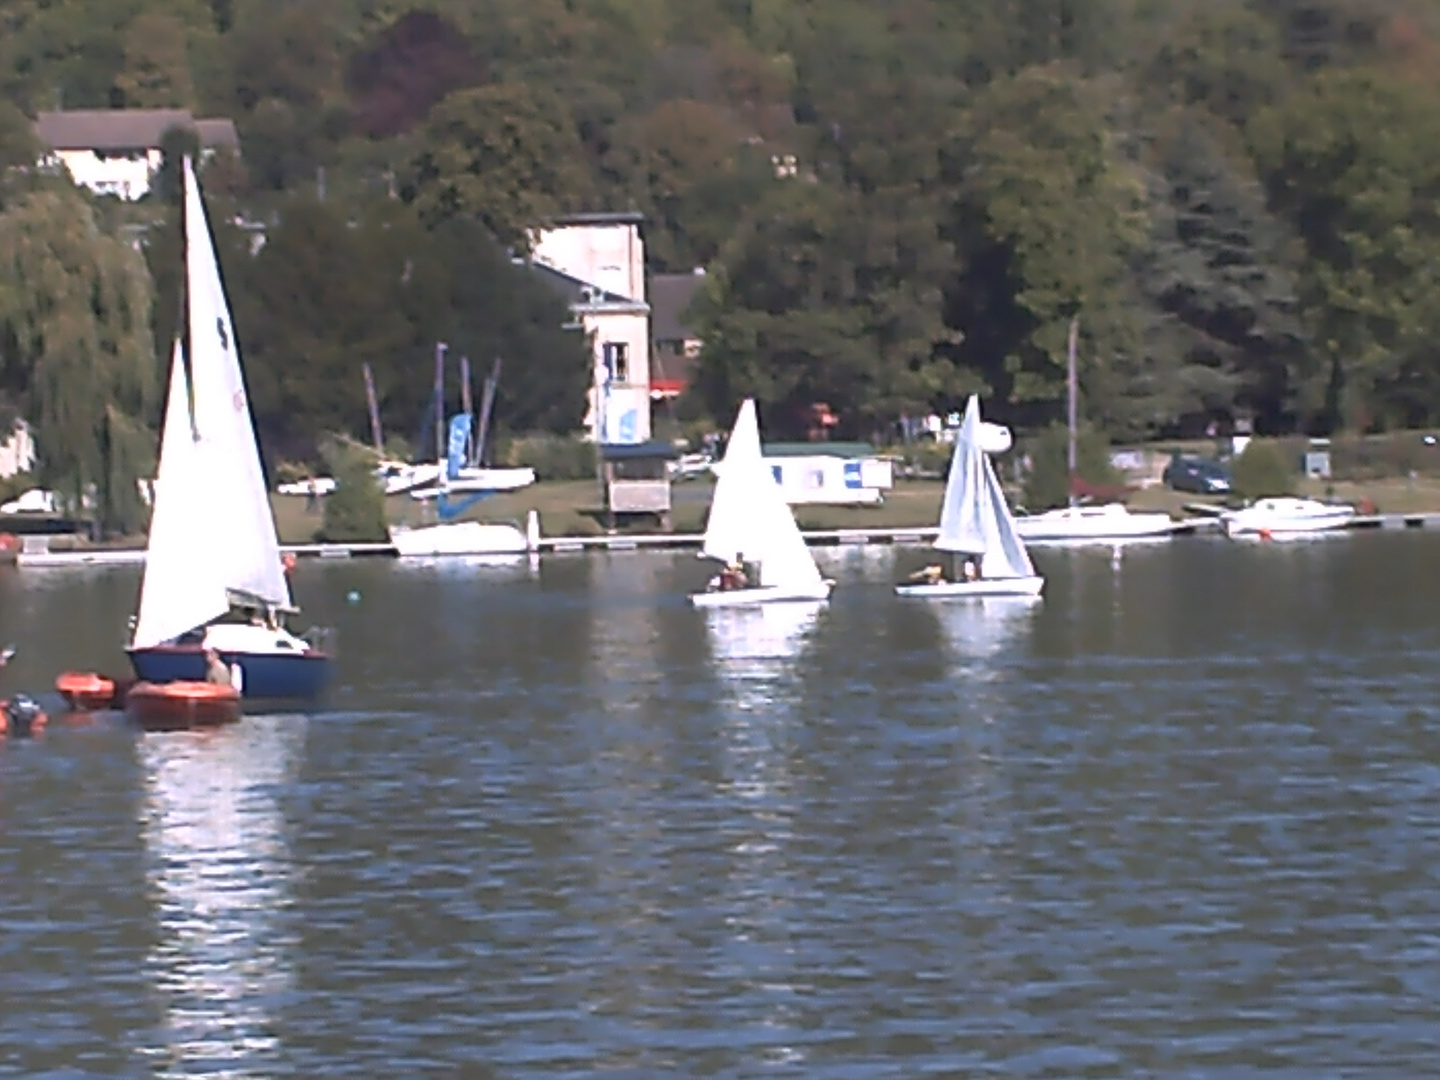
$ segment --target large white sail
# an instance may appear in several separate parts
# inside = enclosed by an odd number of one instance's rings
[[[747,398],[741,407],[720,465],[702,549],[704,555],[726,562],[741,560],[760,564],[760,586],[821,587],[822,578],[771,469],[763,460],[754,401]]]
[[[209,559],[222,568],[226,586],[286,609],[292,606],[257,445],[241,365],[205,209],[189,158],[184,163],[186,258],[189,337],[196,431],[205,445],[206,478],[218,496],[212,501],[209,545],[200,553],[192,552],[192,560]]]
[[[978,398],[972,396],[969,400],[961,427],[957,434],[935,547],[941,550],[980,556],[980,574],[986,579],[1032,577],[1035,572],[987,453],[981,445],[981,422]]]
[[[173,346],[159,461],[152,497],[152,513],[133,645],[142,648],[160,644],[224,614],[229,609],[225,586],[212,562],[196,555],[209,541],[209,519],[205,504],[207,492],[202,452],[192,424],[189,390],[179,338]]]

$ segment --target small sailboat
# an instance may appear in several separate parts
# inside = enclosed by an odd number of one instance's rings
[[[190,160],[183,169],[189,371],[179,339],[174,343],[146,559],[132,641],[127,651],[138,679],[154,684],[205,680],[207,649],[215,649],[234,674],[245,697],[312,697],[322,690],[333,668],[330,656],[282,627],[282,615],[294,611],[263,474],[239,356],[204,206]]]
[[[702,546],[702,555],[719,561],[727,568],[703,591],[689,598],[696,607],[716,607],[786,601],[814,601],[828,598],[834,582],[822,577],[770,467],[763,460],[754,400],[744,400],[721,462],[716,469],[718,476]]]
[[[991,596],[1037,596],[1043,587],[1043,578],[1036,574],[988,455],[981,445],[981,422],[978,398],[971,396],[957,436],[943,502],[938,535],[933,545],[950,565],[928,568],[895,587],[898,595],[937,598]],[[964,557],[969,573],[956,573],[956,556]]]

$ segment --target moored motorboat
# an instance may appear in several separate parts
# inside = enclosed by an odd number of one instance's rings
[[[1135,539],[1168,537],[1181,527],[1168,514],[1161,512],[1133,512],[1119,502],[1099,505],[1080,505],[1055,509],[1032,515],[1023,515],[1016,518],[1016,528],[1019,535],[1027,544],[1039,542],[1112,542]]]
[[[232,686],[202,681],[176,680],[164,683],[139,682],[130,687],[126,700],[126,712],[146,730],[159,731],[214,727],[238,721],[241,714],[240,691]]]
[[[529,547],[526,534],[516,525],[464,521],[411,528],[395,527],[390,530],[391,543],[400,557],[427,557],[447,555],[500,555],[525,554]]]
[[[1249,535],[1260,536],[1297,535],[1347,528],[1357,515],[1356,507],[1346,504],[1331,504],[1312,499],[1282,496],[1262,498],[1240,510],[1227,511],[1219,517],[1226,534],[1233,537]]]

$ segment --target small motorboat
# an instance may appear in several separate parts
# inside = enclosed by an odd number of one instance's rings
[[[1261,498],[1243,509],[1225,512],[1220,517],[1222,526],[1230,537],[1252,535],[1260,537],[1303,534],[1346,528],[1357,515],[1356,507],[1346,504],[1330,504],[1311,499],[1285,496]]]
[[[1147,538],[1168,537],[1176,531],[1177,525],[1168,514],[1161,512],[1132,512],[1120,502],[1098,505],[1081,505],[1050,510],[1038,514],[1018,516],[1015,520],[1017,533],[1028,544],[1039,542],[1111,542]]]
[[[232,686],[200,681],[180,680],[162,683],[139,682],[130,687],[126,697],[126,712],[147,731],[167,731],[214,727],[238,721],[241,714],[240,691]]]
[[[117,686],[115,680],[97,673],[67,671],[57,676],[55,684],[56,689],[72,711],[85,712],[117,707]]]

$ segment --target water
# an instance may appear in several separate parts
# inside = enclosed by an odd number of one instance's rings
[[[829,606],[753,615],[693,612],[682,596],[706,575],[691,553],[548,557],[541,568],[302,563],[296,585],[308,613],[340,629],[340,682],[323,713],[253,717],[218,734],[144,736],[112,723],[55,728],[38,741],[0,746],[0,1076],[317,1077],[1412,1077],[1432,1072],[1440,1045],[1440,756],[1438,536],[1407,532],[1266,545],[1187,539],[1125,551],[1037,552],[1048,587],[1042,604],[939,605],[893,598],[888,584],[922,554],[881,548],[825,552],[826,569],[840,580]],[[119,669],[118,643],[136,591],[132,570],[0,572],[0,640],[21,643],[4,685],[41,689],[66,666]]]

